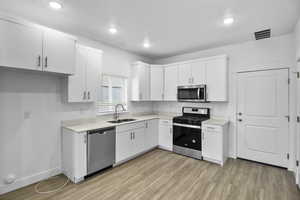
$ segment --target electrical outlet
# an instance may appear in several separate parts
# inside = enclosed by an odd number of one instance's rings
[[[31,112],[29,111],[25,111],[24,114],[24,119],[28,119],[31,118]]]

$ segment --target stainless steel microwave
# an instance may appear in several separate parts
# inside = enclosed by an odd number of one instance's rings
[[[190,86],[178,86],[177,93],[178,102],[179,101],[184,102],[206,102],[207,100],[206,89],[206,85],[194,85]]]

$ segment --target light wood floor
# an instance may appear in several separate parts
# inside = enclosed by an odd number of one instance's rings
[[[138,158],[106,172],[92,177],[82,183],[77,185],[70,183],[61,191],[55,194],[42,195],[34,193],[34,185],[29,186],[7,194],[0,196],[0,200],[107,200],[119,200],[128,199],[133,200],[164,199],[173,200],[177,199],[188,200],[258,200],[300,200],[300,193],[295,185],[292,174],[286,170],[241,160],[236,160],[230,159],[223,168],[217,165],[202,161],[192,159],[168,152],[157,149]],[[42,183],[40,190],[53,189],[65,180],[64,176],[59,177]]]

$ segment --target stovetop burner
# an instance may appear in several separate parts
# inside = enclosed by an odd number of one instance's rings
[[[210,117],[210,115],[209,108],[203,108],[187,107],[183,107],[182,111],[183,113],[183,115],[182,116],[174,117],[173,120],[174,123],[178,123],[192,125],[196,125],[201,126],[201,122],[209,119]]]

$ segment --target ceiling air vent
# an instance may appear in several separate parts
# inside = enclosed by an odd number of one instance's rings
[[[255,36],[256,40],[259,40],[269,38],[271,37],[271,29],[267,29],[265,30],[260,31],[256,32],[255,31]]]

